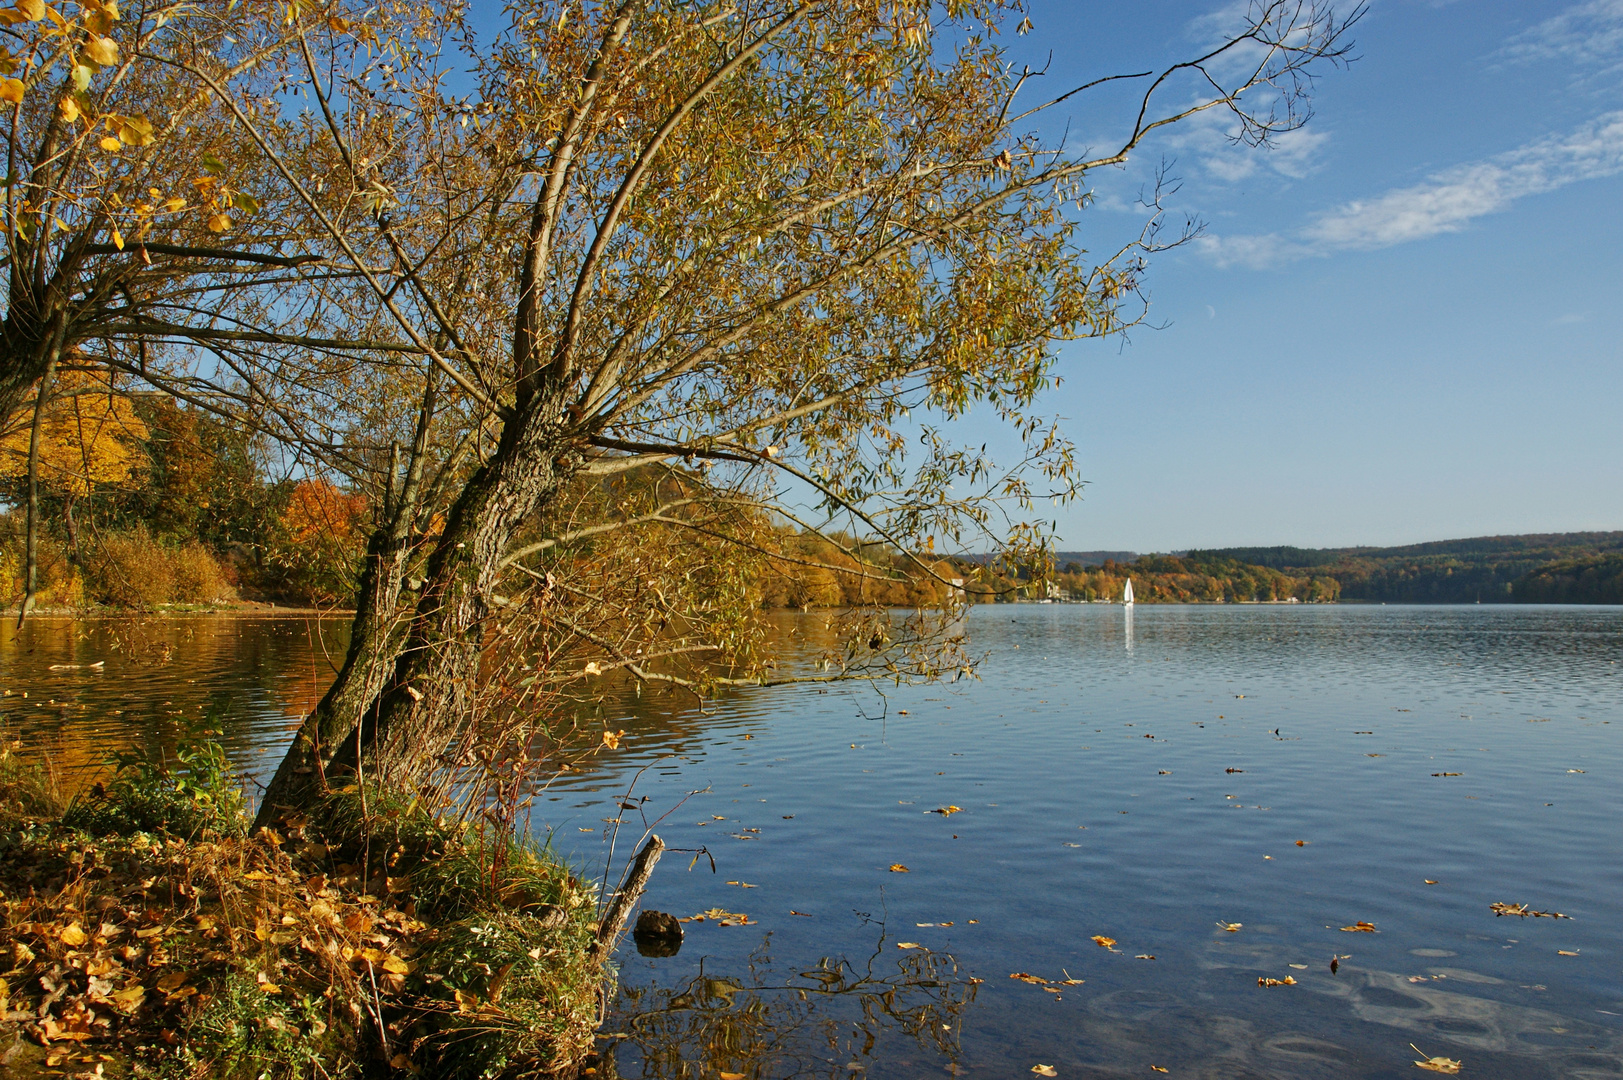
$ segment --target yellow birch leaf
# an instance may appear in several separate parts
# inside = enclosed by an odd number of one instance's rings
[[[141,984],[136,984],[113,994],[109,997],[117,1010],[127,1015],[132,1014],[138,1009],[144,999],[145,989]]]
[[[208,229],[212,232],[219,233],[226,231],[231,227],[232,223],[230,218],[224,214],[216,213],[209,218],[207,224]]]
[[[116,42],[108,36],[93,37],[87,41],[83,51],[84,58],[100,66],[109,66],[117,63],[118,51]]]
[[[58,937],[63,943],[71,947],[81,946],[88,941],[88,936],[78,922],[73,922],[61,930]]]
[[[112,238],[115,248],[121,252],[124,248],[124,241],[122,236],[117,228],[112,228]]]
[[[77,103],[72,96],[64,96],[59,103],[60,114],[63,120],[71,123],[81,118],[82,113]]]
[[[27,21],[39,21],[45,18],[46,12],[46,5],[43,0],[17,0],[15,10],[22,14]]]
[[[177,212],[185,208],[187,204],[185,199],[177,197],[172,197],[164,202],[163,206],[166,211],[173,212]]]
[[[106,136],[99,140],[98,144],[102,150],[111,153],[119,151],[123,145],[117,137],[110,136]]]
[[[26,91],[26,85],[20,80],[13,77],[0,78],[0,100],[16,103],[21,103]]]
[[[153,126],[146,118],[138,116],[130,116],[122,118],[118,132],[119,138],[128,145],[143,146],[151,145],[155,140]]]

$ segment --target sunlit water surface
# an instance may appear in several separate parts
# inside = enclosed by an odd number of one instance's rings
[[[1042,1064],[1061,1077],[1283,1077],[1413,1077],[1416,1058],[1453,1057],[1468,1077],[1623,1077],[1623,743],[1623,608],[1139,607],[1022,605],[975,608],[968,621],[975,650],[990,653],[978,681],[909,689],[782,689],[737,695],[700,710],[670,699],[605,701],[605,722],[628,732],[620,748],[540,795],[535,826],[586,873],[601,873],[617,816],[616,867],[642,834],[640,813],[618,809],[629,788],[670,847],[645,903],[685,917],[717,908],[749,919],[690,921],[678,955],[645,958],[627,941],[604,1076],[1028,1077]],[[47,621],[0,634],[0,701],[13,737],[75,769],[131,744],[160,745],[213,710],[237,759],[261,777],[331,672],[343,628],[299,620],[184,619],[149,623]],[[1493,902],[1523,903],[1570,919],[1495,917]],[[786,617],[785,630],[815,639],[819,616]],[[104,671],[49,670],[101,658]]]

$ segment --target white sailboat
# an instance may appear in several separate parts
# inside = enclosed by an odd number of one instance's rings
[[[1134,595],[1132,581],[1130,577],[1126,582],[1123,593],[1122,600],[1123,605],[1130,608],[1134,605]]]

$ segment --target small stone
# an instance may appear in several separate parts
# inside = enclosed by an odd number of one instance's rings
[[[674,956],[680,949],[683,938],[683,930],[677,918],[668,913],[644,909],[639,915],[632,934],[640,955],[654,957]]]

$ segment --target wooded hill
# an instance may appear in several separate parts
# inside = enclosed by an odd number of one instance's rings
[[[1623,531],[1479,537],[1386,548],[1364,547],[1313,549],[1284,546],[1189,551],[1190,560],[1228,559],[1273,569],[1286,574],[1321,576],[1337,580],[1342,600],[1405,603],[1543,602],[1554,603],[1623,603]]]

